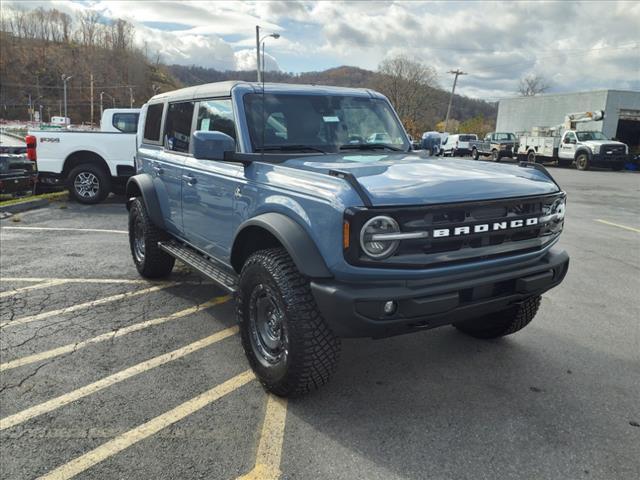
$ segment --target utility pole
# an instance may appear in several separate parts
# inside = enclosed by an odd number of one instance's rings
[[[32,98],[31,94],[28,94],[29,104],[29,114],[30,122],[34,121],[33,120],[33,113]]]
[[[64,109],[65,125],[66,123],[68,118],[67,109],[67,83],[72,77],[73,76],[68,76],[64,73],[61,78],[62,78],[64,89]]]
[[[94,120],[94,80],[93,73],[91,73],[90,76],[90,87],[91,103],[90,124],[93,128]]]
[[[100,119],[102,119],[103,111],[103,97],[105,93],[103,90],[100,94]]]
[[[256,62],[257,78],[257,82],[261,82],[261,78],[260,67],[261,63],[260,58],[260,26],[256,24]]]
[[[447,72],[455,75],[452,89],[449,103],[446,116],[444,129],[446,133],[448,128],[448,123],[453,100],[456,86],[457,82],[458,76],[463,75],[468,75],[464,72],[459,69],[454,70]]]
[[[133,88],[131,87],[129,87],[130,99],[130,108],[133,108],[134,99],[133,96]]]

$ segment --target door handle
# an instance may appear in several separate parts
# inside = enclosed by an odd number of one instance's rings
[[[152,168],[156,173],[156,174],[160,175],[164,174],[164,170],[161,166],[155,165],[153,165]]]
[[[194,176],[190,175],[182,175],[182,179],[190,186],[192,186],[196,184],[197,183],[197,179]]]

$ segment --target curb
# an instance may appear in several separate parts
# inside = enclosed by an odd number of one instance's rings
[[[7,218],[13,214],[48,206],[52,201],[61,200],[66,200],[68,193],[66,192],[58,192],[60,193],[48,194],[47,193],[45,198],[36,196],[33,198],[29,198],[22,202],[8,205],[0,205],[0,219]]]

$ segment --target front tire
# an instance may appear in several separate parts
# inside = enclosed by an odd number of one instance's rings
[[[590,163],[588,154],[583,152],[584,153],[579,153],[576,157],[575,161],[576,167],[578,170],[585,171],[590,169]]]
[[[481,318],[473,319],[468,320],[454,324],[457,329],[473,337],[483,339],[492,339],[512,334],[522,329],[532,321],[536,314],[539,308],[541,300],[541,296],[534,296],[526,299],[516,306],[510,309],[485,316]]]
[[[250,364],[258,379],[267,390],[279,396],[297,396],[305,394],[327,383],[337,366],[340,348],[340,343],[329,328],[319,311],[311,292],[308,279],[299,272],[288,253],[282,247],[254,252],[243,267],[236,296],[236,314],[239,324],[243,348]]]
[[[85,204],[95,204],[101,202],[107,197],[111,190],[111,180],[109,175],[102,167],[92,164],[87,163],[78,166],[71,170],[68,177],[67,186],[73,198],[80,203]]]
[[[500,160],[500,156],[498,151],[496,150],[492,150],[491,155],[491,160],[494,162],[499,162]]]
[[[174,257],[165,252],[158,247],[158,242],[164,240],[168,239],[168,235],[162,230],[156,227],[151,221],[142,200],[139,197],[134,199],[130,207],[129,214],[129,242],[133,260],[137,270],[141,276],[154,279],[164,277],[170,274],[173,268],[175,261]]]
[[[473,147],[471,155],[474,160],[479,160],[479,154],[477,149]]]

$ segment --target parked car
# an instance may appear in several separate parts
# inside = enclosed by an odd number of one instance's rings
[[[127,180],[134,172],[134,158],[136,150],[136,134],[139,109],[108,109],[103,112],[100,131],[36,130],[30,130],[29,135],[35,138],[37,145],[36,151],[40,170],[38,187],[40,191],[66,187],[78,202],[88,204],[98,203],[106,198],[111,191],[123,191]]]
[[[495,338],[514,333],[527,325],[537,313],[542,293],[558,285],[567,274],[568,253],[554,247],[563,228],[565,194],[542,165],[491,165],[460,159],[433,159],[411,152],[407,135],[387,98],[368,89],[237,82],[221,82],[156,95],[143,108],[138,132],[137,173],[127,183],[130,252],[138,272],[147,279],[169,276],[176,258],[235,294],[241,340],[250,364],[265,388],[278,395],[302,395],[326,383],[337,365],[341,337],[378,337],[414,332],[450,324],[476,338]],[[382,132],[385,143],[365,141]]]
[[[453,134],[446,137],[441,145],[441,152],[442,156],[463,156],[471,154],[470,143],[472,141],[477,141],[477,135],[473,134]]]
[[[469,141],[469,147],[471,150],[471,155],[476,161],[481,157],[489,156],[492,161],[498,162],[504,157],[513,158],[518,148],[516,134],[509,132],[491,132],[485,136],[484,141]]]
[[[0,145],[0,194],[16,196],[33,193],[37,180],[37,166],[35,160],[31,160],[27,154],[27,146],[12,146]]]
[[[367,142],[370,143],[389,143],[391,140],[388,134],[386,133],[382,133],[378,132],[373,134],[368,137],[367,138]]]

